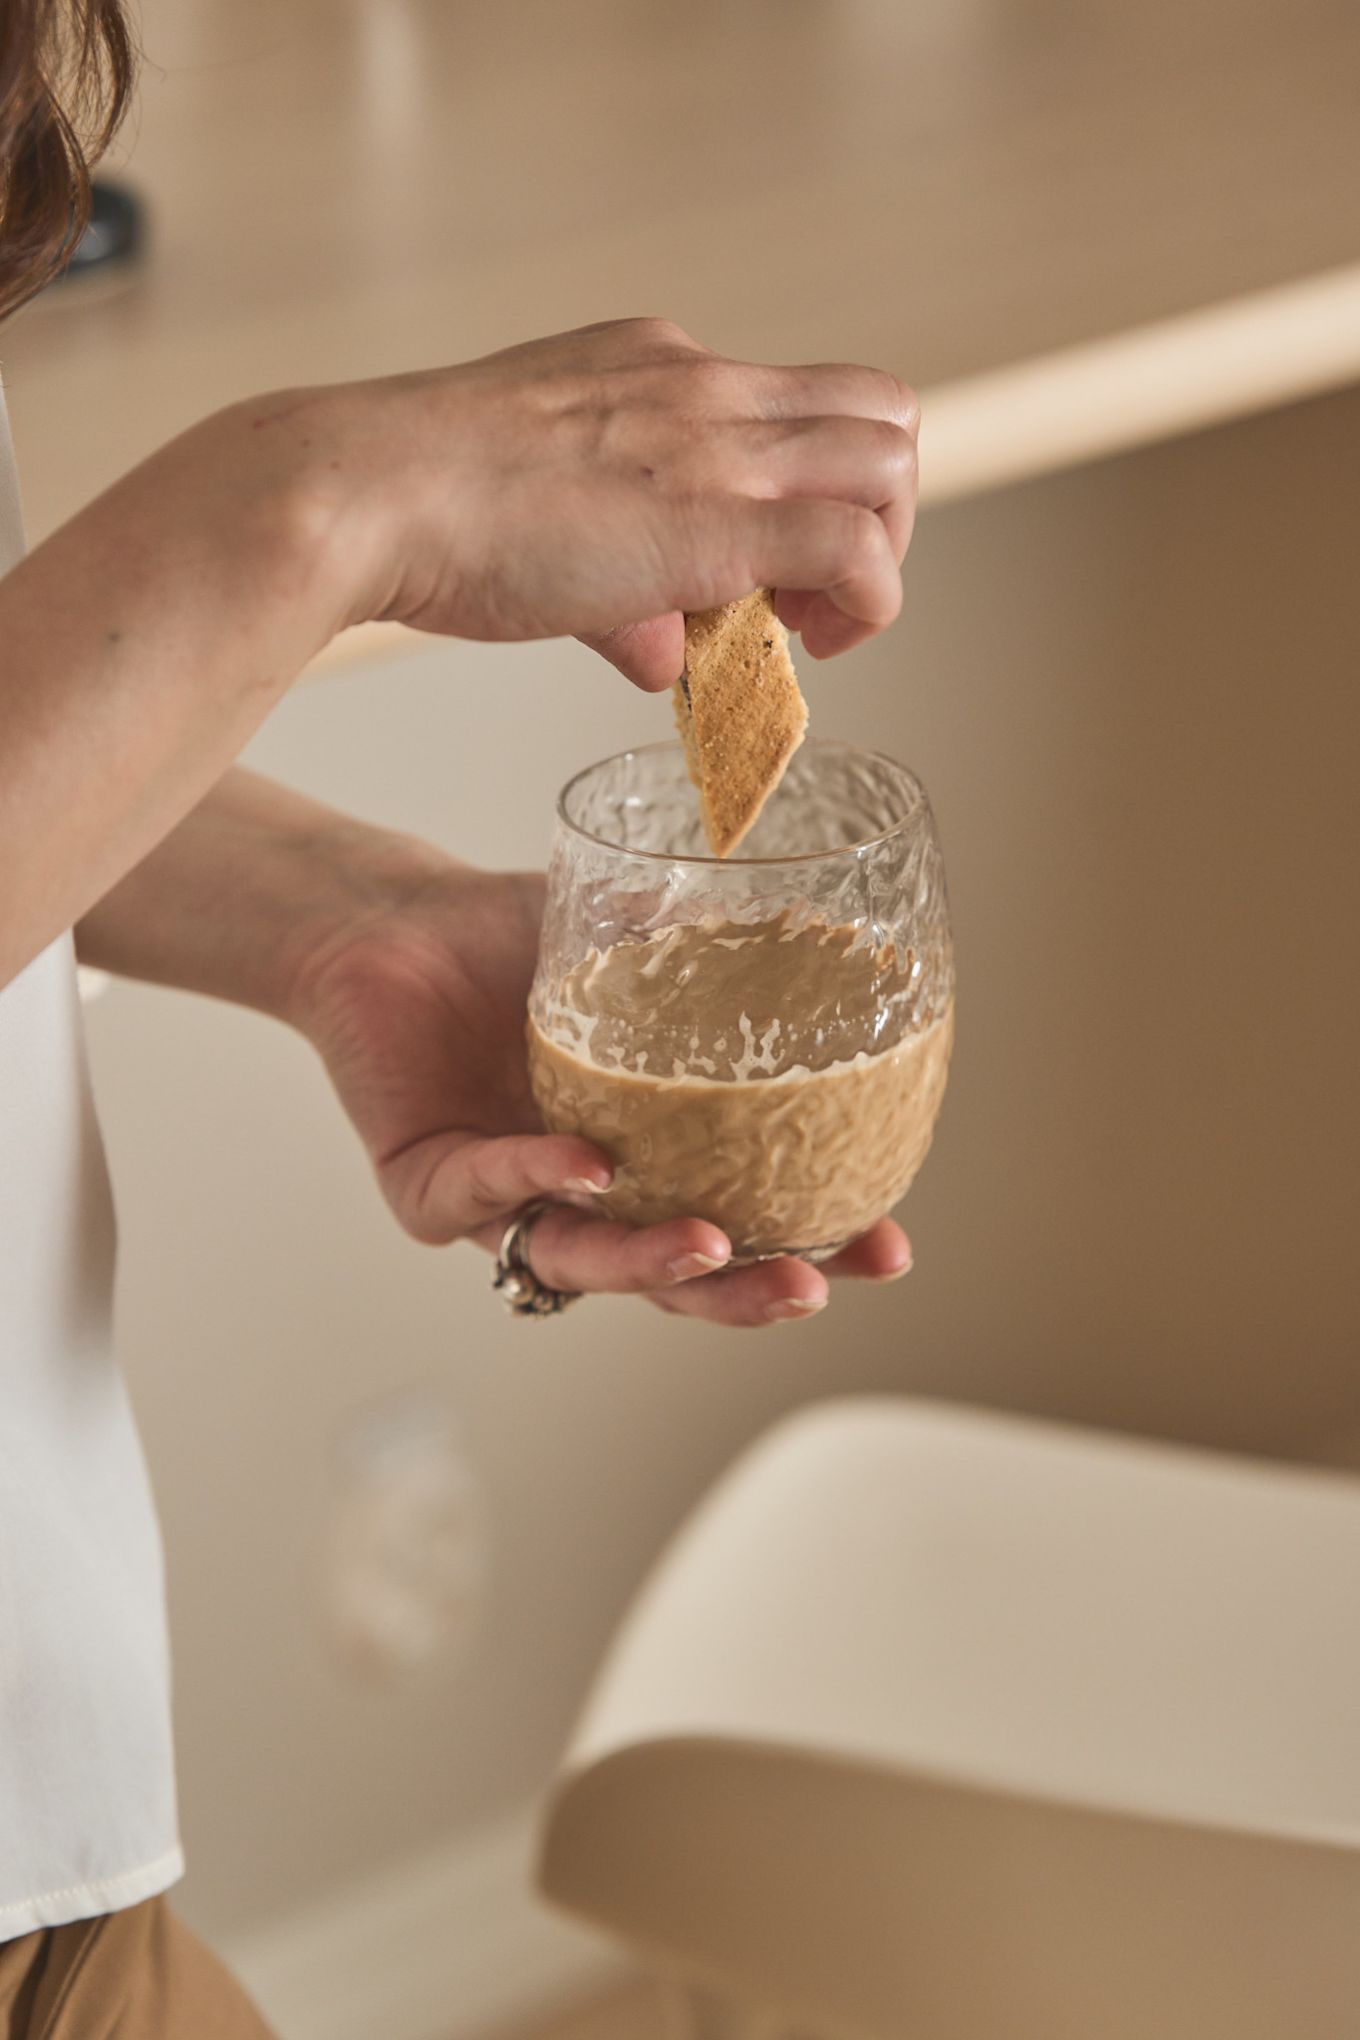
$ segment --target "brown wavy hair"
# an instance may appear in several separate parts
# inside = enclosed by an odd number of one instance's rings
[[[89,168],[107,147],[127,106],[135,75],[134,47],[120,0],[0,0],[0,317],[14,309],[60,271],[88,221],[90,204]]]

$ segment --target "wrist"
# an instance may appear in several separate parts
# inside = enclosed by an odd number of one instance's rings
[[[201,428],[215,443],[197,456],[214,475],[234,517],[252,534],[272,578],[286,584],[295,616],[305,631],[311,657],[340,631],[373,615],[381,581],[380,552],[371,496],[354,441],[350,394],[344,387],[275,391],[234,405],[206,420]]]
[[[285,938],[280,944],[270,975],[267,1010],[315,1042],[330,1012],[330,992],[339,972],[391,940],[403,917],[433,885],[459,868],[450,857],[421,840],[338,816],[325,832],[293,846],[294,878],[288,889],[292,904]]]
[[[325,959],[353,946],[364,931],[373,932],[438,873],[448,874],[452,861],[425,843],[360,822],[249,771],[234,767],[173,832],[82,918],[77,933],[81,958],[118,974],[208,995],[261,1011],[309,1032],[314,989]]]

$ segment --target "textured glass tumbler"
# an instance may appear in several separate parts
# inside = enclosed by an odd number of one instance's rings
[[[824,1259],[868,1228],[903,1195],[925,1156],[943,1095],[953,1031],[953,963],[942,862],[928,799],[916,777],[894,761],[846,743],[811,740],[800,749],[748,838],[727,860],[708,855],[681,744],[669,742],[622,754],[582,771],[562,792],[528,1031],[534,1095],[549,1130],[585,1134],[612,1156],[617,1174],[600,1207],[635,1224],[693,1214],[724,1228],[740,1261],[788,1252]]]

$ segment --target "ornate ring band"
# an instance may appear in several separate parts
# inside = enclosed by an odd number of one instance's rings
[[[518,1317],[541,1318],[560,1313],[581,1294],[552,1288],[539,1280],[528,1261],[528,1245],[534,1224],[550,1205],[550,1200],[540,1199],[526,1206],[512,1221],[505,1231],[493,1272],[493,1287],[499,1292],[508,1311]]]

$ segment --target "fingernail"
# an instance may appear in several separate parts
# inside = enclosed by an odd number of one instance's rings
[[[911,1272],[914,1265],[914,1258],[909,1251],[906,1259],[897,1267],[887,1271],[877,1279],[883,1282],[891,1282],[899,1279]]]
[[[610,1186],[608,1181],[603,1182],[582,1176],[565,1179],[562,1186],[564,1190],[578,1193],[596,1195],[603,1194]]]
[[[725,1259],[710,1256],[700,1252],[691,1252],[680,1257],[668,1264],[666,1270],[667,1278],[673,1282],[681,1282],[716,1271],[725,1265]]]
[[[782,1299],[768,1306],[764,1314],[766,1322],[795,1320],[808,1317],[822,1310],[829,1299],[823,1298],[790,1298]]]

